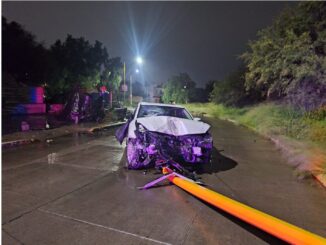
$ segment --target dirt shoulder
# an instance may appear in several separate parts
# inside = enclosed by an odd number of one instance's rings
[[[277,147],[287,159],[290,164],[295,168],[296,174],[298,178],[303,179],[311,176],[315,178],[326,188],[326,174],[324,168],[324,164],[326,161],[326,156],[324,152],[318,147],[294,140],[284,136],[276,135],[266,135],[270,140],[274,142]]]

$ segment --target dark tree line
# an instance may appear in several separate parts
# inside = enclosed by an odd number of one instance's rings
[[[249,42],[249,50],[240,56],[245,65],[229,75],[222,81],[215,82],[214,88],[210,98],[213,102],[236,106],[267,100],[271,100],[284,101],[306,110],[311,110],[326,104],[326,2],[301,2],[294,8],[288,8],[284,10],[272,25],[258,32],[257,36],[257,40]]]
[[[195,91],[195,84],[187,74],[182,74],[170,78],[165,85],[163,98],[165,102],[174,101],[181,103],[201,100],[195,95],[209,93],[211,102],[220,103],[229,106],[242,106],[267,100],[285,102],[305,110],[312,110],[326,104],[326,2],[313,2],[302,2],[293,8],[286,8],[275,20],[272,25],[258,32],[256,40],[249,42],[247,51],[239,57],[244,62],[238,69],[232,72],[221,81],[210,81],[207,85],[205,91]],[[190,82],[188,88],[184,90],[185,82]]]
[[[212,82],[208,83],[207,88],[197,88],[195,83],[190,76],[186,73],[181,73],[178,75],[172,76],[163,86],[163,94],[162,98],[163,102],[168,103],[174,102],[177,103],[202,102],[208,102],[209,93],[211,92]]]
[[[2,70],[10,74],[18,81],[23,82],[29,85],[36,85],[40,83],[45,80],[47,69],[47,62],[48,50],[45,49],[43,45],[35,41],[35,37],[30,33],[24,30],[21,25],[15,22],[8,23],[6,19],[2,17],[2,61],[3,63]]]
[[[122,63],[119,57],[115,58],[109,58],[108,52],[101,42],[97,41],[93,44],[83,38],[75,38],[68,34],[64,41],[58,40],[48,48],[37,42],[35,37],[16,22],[9,22],[4,18],[2,18],[2,28],[3,44],[2,48],[3,72],[9,74],[18,82],[34,86],[46,86],[47,99],[51,101],[61,100],[63,102],[68,93],[79,87],[86,89],[95,88],[104,85],[110,90],[117,92],[121,81]]]

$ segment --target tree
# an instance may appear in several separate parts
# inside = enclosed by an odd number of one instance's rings
[[[212,92],[214,88],[214,86],[217,81],[213,80],[209,81],[208,81],[205,86],[205,93],[209,96]]]
[[[176,103],[186,103],[190,100],[190,96],[191,92],[195,87],[196,85],[195,83],[190,77],[187,73],[179,73],[181,74],[172,77],[164,84],[163,89],[163,94],[162,99],[165,103],[169,103],[172,101]]]
[[[88,89],[93,88],[101,82],[101,72],[110,66],[107,50],[99,41],[95,41],[94,45],[91,44],[83,38],[74,38],[69,34],[64,42],[58,40],[50,47],[51,62],[51,66],[50,68],[51,72],[48,78],[48,89],[50,97],[54,97],[59,94],[63,95],[73,90],[74,88],[81,87]]]
[[[2,45],[2,51],[3,71],[7,72],[13,76],[16,81],[31,85],[37,85],[44,84],[48,68],[48,52],[41,43],[36,42],[35,37],[31,33],[27,31],[19,24],[15,22],[7,22],[6,18],[2,17],[2,32],[3,36]]]
[[[70,92],[77,88],[92,89],[104,84],[110,91],[114,91],[117,96],[119,90],[123,66],[120,57],[109,58],[106,48],[97,40],[93,45],[83,38],[74,38],[69,34],[64,41],[58,40],[48,49],[44,48],[42,44],[38,43],[33,35],[22,28],[22,26],[15,22],[8,23],[4,17],[2,22],[3,44],[3,71],[11,76],[18,82],[33,86],[46,85],[46,92],[48,101],[64,102]]]
[[[132,92],[134,96],[138,96],[145,97],[146,93],[144,84],[138,81],[134,81],[136,82],[133,82],[132,87]]]
[[[260,93],[261,99],[280,99],[289,95],[298,94],[295,91],[309,84],[318,90],[323,89],[326,85],[326,2],[301,2],[294,8],[284,10],[272,25],[258,32],[258,40],[249,42],[249,50],[241,56],[247,65],[247,71],[245,77],[245,86],[247,90],[254,90]]]
[[[189,91],[189,102],[199,102],[201,103],[208,102],[209,95],[205,89],[203,88],[194,88]]]
[[[120,57],[116,57],[108,60],[104,67],[104,70],[102,71],[101,78],[101,85],[103,85],[107,87],[109,91],[113,93],[113,94],[116,98],[114,99],[118,99],[119,92],[120,88],[120,85],[122,80],[123,64],[121,61]]]
[[[235,71],[230,73],[224,80],[220,81],[214,81],[214,87],[210,95],[210,100],[215,103],[220,103],[229,106],[241,106],[249,102],[250,94],[246,92],[245,85],[245,69],[242,65]],[[253,101],[253,98],[250,99]]]

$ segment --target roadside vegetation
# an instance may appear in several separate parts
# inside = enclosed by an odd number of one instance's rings
[[[302,2],[295,8],[291,9],[287,9],[274,21],[273,25],[258,32],[256,41],[249,41],[248,50],[239,56],[243,63],[238,69],[221,81],[216,81],[210,97],[212,102],[219,103],[228,106],[242,107],[246,105],[255,104],[261,102],[271,101],[285,104],[293,106],[296,110],[312,111],[326,104],[326,2]]]
[[[208,102],[209,94],[213,87],[214,82],[209,82],[205,88],[197,88],[195,83],[190,76],[186,73],[181,73],[171,77],[163,86],[163,92],[162,99],[164,103],[169,103],[173,102],[177,103],[200,102]]]
[[[315,144],[326,148],[326,122],[325,118],[326,114],[326,105],[315,111],[307,113],[305,112],[296,110],[289,106],[285,106],[280,104],[268,103],[262,103],[257,105],[244,107],[242,108],[228,107],[221,104],[217,105],[213,103],[193,103],[184,105],[192,112],[197,115],[201,115],[223,119],[231,120],[255,130],[264,135],[283,135],[293,139]]]
[[[194,102],[205,102],[205,99],[201,101],[196,96],[203,94],[207,101],[228,106],[240,107],[265,102],[275,102],[289,105],[300,111],[313,111],[326,104],[326,2],[300,2],[295,7],[286,9],[277,17],[272,25],[258,32],[256,40],[248,41],[248,50],[238,56],[242,64],[222,80],[210,81],[200,93],[196,92],[195,84],[189,75],[182,73],[176,76],[171,77],[164,86],[163,95],[163,102],[173,101],[177,103]]]
[[[299,172],[303,172],[326,173],[326,105],[314,111],[307,112],[303,111],[299,111],[290,106],[285,106],[281,104],[271,103],[262,103],[255,105],[248,106],[240,108],[226,106],[221,104],[207,103],[192,103],[185,105],[194,115],[217,118],[228,120],[247,127],[273,140],[283,151],[285,156],[289,158],[290,162],[298,168]]]
[[[248,43],[248,50],[238,57],[243,61],[241,66],[222,80],[208,83],[211,89],[209,96],[210,103],[195,103],[185,105],[189,110],[196,114],[206,113],[206,116],[230,120],[250,128],[272,139],[283,151],[298,169],[326,174],[326,40],[326,2],[301,2],[296,7],[285,9],[275,20],[273,24],[257,33],[257,39]]]

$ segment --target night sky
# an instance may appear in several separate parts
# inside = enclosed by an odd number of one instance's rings
[[[255,39],[258,30],[271,24],[273,20],[285,6],[296,4],[284,2],[2,2],[2,15],[10,21],[16,21],[21,24],[47,46],[53,44],[56,39],[64,39],[68,33],[76,37],[84,36],[88,41],[100,40],[108,50],[110,57],[119,56],[130,65],[138,53],[146,59],[142,69],[144,79],[149,82],[159,83],[164,82],[171,76],[180,72],[187,72],[199,86],[203,86],[208,80],[221,79],[239,65],[238,55],[245,51],[248,40]]]

